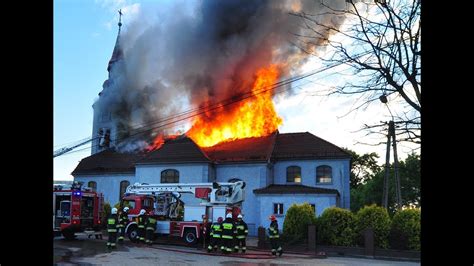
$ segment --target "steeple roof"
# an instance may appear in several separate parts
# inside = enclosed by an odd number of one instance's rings
[[[110,71],[111,65],[117,61],[123,58],[123,53],[122,49],[120,45],[120,33],[122,24],[121,22],[121,18],[122,14],[120,9],[119,12],[119,21],[118,25],[119,27],[118,34],[116,40],[115,46],[113,51],[112,56],[108,64],[108,66],[107,70]]]

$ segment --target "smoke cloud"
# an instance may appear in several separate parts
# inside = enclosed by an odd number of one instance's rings
[[[250,91],[258,69],[274,64],[278,65],[281,80],[297,73],[309,55],[296,46],[298,35],[310,35],[305,31],[303,20],[288,13],[303,11],[310,14],[325,13],[326,9],[320,2],[312,0],[275,1],[269,0],[206,0],[204,1],[173,1],[167,4],[142,4],[135,20],[123,25],[119,41],[124,55],[123,59],[114,63],[110,70],[109,79],[105,82],[103,92],[97,103],[99,110],[110,113],[119,130],[116,136],[121,150],[132,150],[141,149],[153,140],[154,136],[166,130],[170,133],[183,126],[184,121],[158,128],[134,135],[141,130],[133,130],[145,125],[147,129],[170,122],[151,124],[190,109],[208,106],[231,97],[236,97]],[[343,22],[342,18],[329,14],[317,17],[323,23],[332,23],[336,28]],[[337,8],[344,8],[345,0],[334,0],[324,4]],[[310,46],[318,47],[321,43],[316,38]],[[212,119],[212,112],[202,116]],[[228,105],[227,110],[231,109],[233,105]]]

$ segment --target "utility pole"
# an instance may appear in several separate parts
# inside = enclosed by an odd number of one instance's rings
[[[389,182],[390,158],[390,145],[393,140],[392,147],[393,145],[394,161],[395,182],[396,194],[396,204],[398,209],[400,209],[402,200],[401,197],[401,191],[399,174],[398,163],[398,159],[396,141],[395,129],[394,120],[389,121],[389,125],[387,137],[387,144],[386,157],[385,172],[383,188],[383,194],[382,203],[383,207],[387,209],[388,207]]]

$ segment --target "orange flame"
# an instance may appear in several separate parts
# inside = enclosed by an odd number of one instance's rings
[[[145,151],[148,152],[153,151],[160,148],[165,142],[165,141],[177,138],[180,135],[165,135],[161,134],[157,136],[156,136],[152,144],[145,148]]]
[[[209,147],[221,142],[244,138],[266,136],[276,131],[283,121],[276,113],[272,99],[272,92],[271,87],[277,80],[279,73],[276,65],[271,65],[270,67],[261,69],[257,71],[257,75],[251,91],[253,97],[250,97],[240,102],[230,105],[234,109],[229,112],[224,112],[224,106],[220,106],[209,118],[209,113],[206,120],[199,116],[194,118],[192,127],[186,134],[197,144],[202,147]]]

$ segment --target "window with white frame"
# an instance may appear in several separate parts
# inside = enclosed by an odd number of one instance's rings
[[[278,215],[282,215],[283,213],[283,203],[274,203],[273,206],[274,211],[273,213]]]
[[[332,183],[332,167],[331,167],[327,165],[321,165],[323,166],[318,166],[316,169],[316,183],[320,184],[323,183]]]

